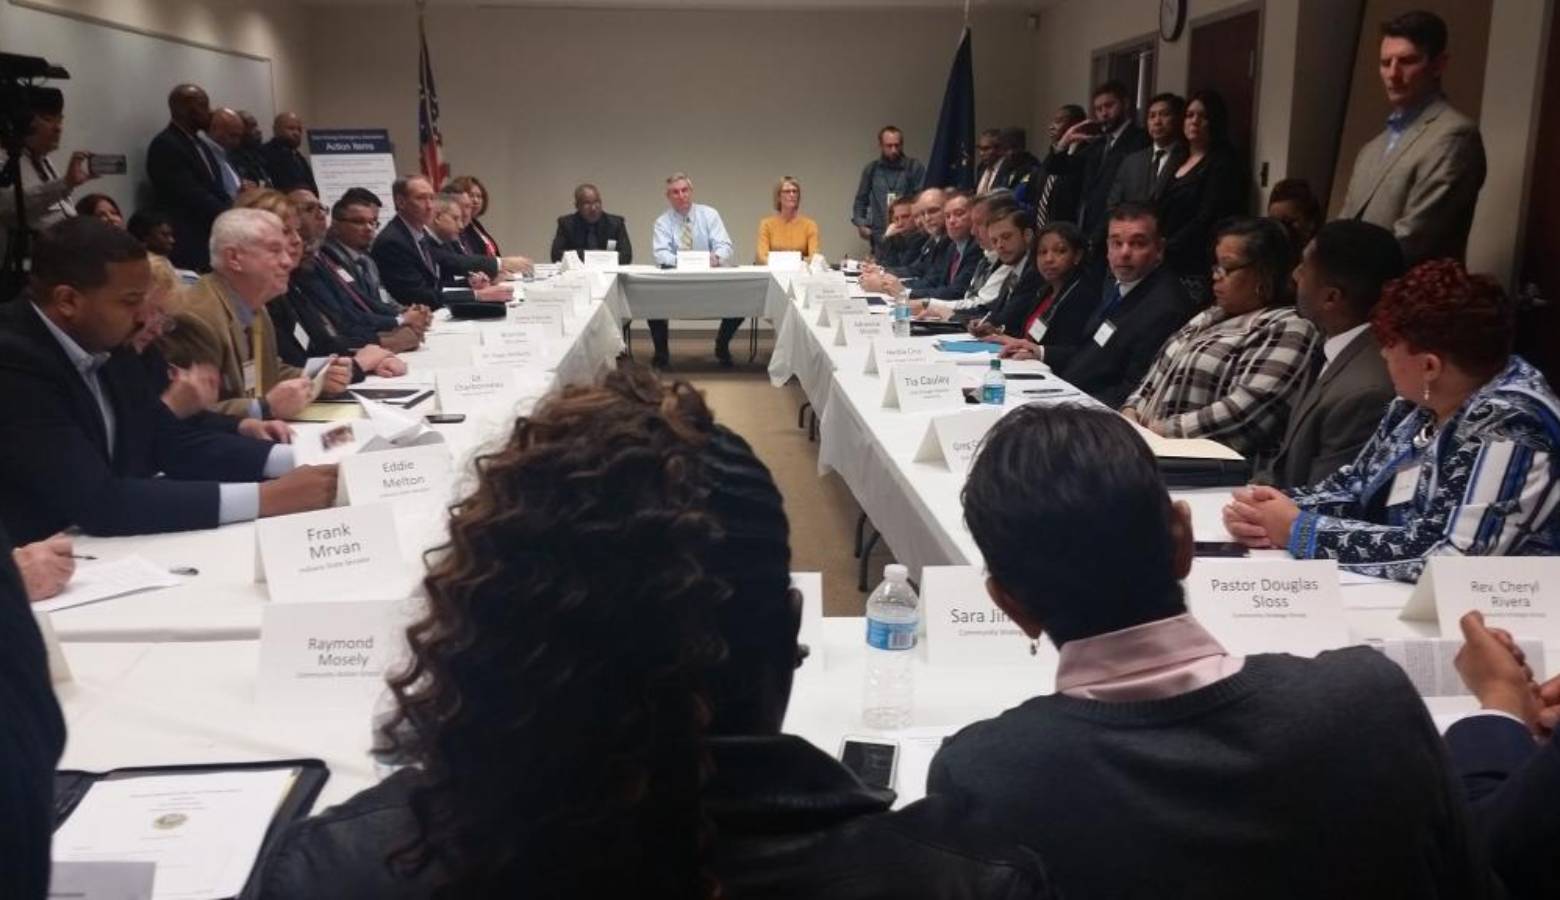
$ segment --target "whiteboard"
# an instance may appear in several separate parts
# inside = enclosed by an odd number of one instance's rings
[[[50,158],[62,172],[72,150],[125,154],[128,158],[127,175],[98,177],[76,189],[74,197],[101,192],[113,197],[128,218],[135,209],[152,201],[145,170],[146,149],[153,136],[168,124],[167,92],[178,83],[192,82],[206,89],[213,107],[225,106],[252,111],[268,134],[276,110],[270,61],[189,44],[45,11],[19,6],[0,0],[0,51],[43,57],[71,72],[71,79],[48,83],[62,91],[65,97],[64,134],[60,149]]]

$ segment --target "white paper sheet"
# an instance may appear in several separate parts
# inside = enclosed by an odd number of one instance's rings
[[[94,784],[53,838],[53,859],[58,862],[97,861],[150,861],[156,863],[155,900],[206,900],[239,895],[255,863],[267,828],[298,774],[292,768],[258,771],[219,772],[105,780]]]
[[[78,563],[75,573],[64,592],[51,599],[33,604],[35,610],[48,612],[75,607],[133,593],[169,587],[181,583],[178,577],[138,555],[132,555],[113,560],[84,560]]]

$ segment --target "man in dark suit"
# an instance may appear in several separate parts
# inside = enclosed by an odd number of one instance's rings
[[[995,181],[994,188],[1002,188],[1017,193],[1021,190],[1027,190],[1039,174],[1041,163],[1027,148],[1027,132],[1021,127],[1012,126],[1000,129],[999,145],[1002,156],[1002,164]]]
[[[1052,160],[1058,153],[1065,154],[1074,151],[1058,149],[1058,143],[1063,135],[1075,125],[1087,119],[1087,114],[1080,105],[1066,104],[1058,108],[1047,128],[1050,149],[1031,179],[1029,188],[1017,200],[1035,211],[1037,227],[1042,227],[1053,222],[1075,222],[1081,195],[1082,171],[1065,171],[1066,163]]]
[[[318,190],[309,161],[300,151],[304,128],[297,114],[283,111],[275,117],[273,124],[273,138],[261,147],[261,154],[273,185],[284,192],[302,188],[318,195]]]
[[[966,192],[951,192],[943,207],[943,233],[946,238],[946,246],[937,265],[929,265],[911,287],[910,297],[917,299],[956,299],[964,296],[984,255],[982,248],[972,232],[971,198]]]
[[[914,197],[897,198],[890,208],[890,219],[876,260],[883,268],[892,269],[909,264],[916,259],[927,237],[914,213]]]
[[[0,884],[5,884],[8,897],[41,900],[48,894],[51,834],[54,828],[54,770],[63,750],[67,732],[51,683],[45,648],[22,583],[12,559],[12,543],[0,527],[0,648],[0,746],[0,847]],[[6,305],[11,308],[23,305],[19,302]]]
[[[1143,205],[1155,205],[1164,187],[1187,158],[1187,148],[1182,128],[1186,100],[1174,93],[1160,93],[1150,101],[1146,114],[1146,131],[1151,144],[1122,160],[1107,199],[1107,209],[1128,202]]]
[[[1115,80],[1100,85],[1094,92],[1091,101],[1093,118],[1073,126],[1057,141],[1056,150],[1046,159],[1047,174],[1081,173],[1079,204],[1076,223],[1091,243],[1091,253],[1103,260],[1108,197],[1121,162],[1129,155],[1150,145],[1147,133],[1133,121],[1126,87]]]
[[[293,468],[292,448],[188,424],[177,420],[151,387],[141,361],[127,345],[150,314],[146,296],[151,276],[145,248],[130,235],[92,217],[77,217],[45,231],[34,250],[31,293],[0,311],[0,429],[9,437],[0,444],[0,519],[13,538],[26,544],[75,525],[93,534],[122,535],[205,528],[266,515],[287,514],[331,505],[335,497],[336,467]]]
[[[1040,348],[1041,358],[1062,378],[1113,409],[1118,409],[1151,367],[1164,341],[1194,314],[1186,291],[1174,274],[1162,265],[1165,241],[1159,230],[1158,216],[1150,208],[1126,204],[1111,212],[1106,239],[1111,276],[1103,285],[1101,301],[1083,330],[1084,342],[1078,345],[1054,345]]]
[[[422,175],[402,176],[393,183],[392,192],[397,215],[375,238],[370,253],[377,266],[383,287],[398,302],[407,306],[419,304],[432,308],[443,307],[445,279],[477,271],[491,278],[496,276],[507,260],[457,254],[434,239],[427,230],[434,217],[435,193],[428,179]],[[461,294],[455,299],[470,299],[470,294]]]
[[[1277,454],[1261,466],[1257,480],[1285,488],[1313,485],[1354,459],[1377,427],[1395,392],[1368,320],[1385,282],[1403,275],[1404,261],[1398,242],[1386,228],[1362,221],[1342,219],[1325,224],[1305,249],[1294,275],[1298,311],[1325,335],[1322,355],[1295,404]]]
[[[1560,724],[1560,676],[1536,686],[1532,668],[1508,632],[1487,627],[1480,612],[1469,612],[1459,620],[1465,641],[1455,660],[1459,675],[1480,704],[1481,712],[1454,722],[1444,735],[1451,763],[1474,810],[1474,820],[1491,866],[1513,900],[1560,897],[1560,817],[1554,810],[1560,794],[1560,744],[1553,733]]]
[[[220,162],[198,133],[209,127],[212,115],[207,94],[198,85],[180,84],[169,93],[170,124],[151,141],[147,151],[147,169],[157,205],[168,217],[173,227],[175,242],[171,259],[179,268],[204,271],[210,267],[208,245],[212,221],[230,206],[233,199],[224,187]]]
[[[596,186],[586,183],[577,187],[574,192],[575,213],[560,216],[557,221],[557,228],[551,247],[551,261],[558,262],[564,253],[591,250],[616,250],[620,266],[632,263],[632,247],[624,218],[604,212],[600,194]]]

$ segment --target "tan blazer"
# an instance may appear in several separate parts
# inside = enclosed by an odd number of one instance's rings
[[[221,375],[219,401],[215,409],[231,415],[248,416],[252,397],[245,387],[243,368],[252,356],[251,336],[238,319],[230,304],[236,302],[214,274],[206,274],[182,292],[175,308],[173,334],[191,357],[214,363]],[[262,308],[254,316],[253,327],[260,329],[262,353],[258,368],[260,386],[266,391],[283,380],[303,376],[302,370],[282,362],[278,356],[274,327],[266,310]],[[178,364],[179,360],[170,355],[170,360]]]
[[[1400,242],[1408,265],[1432,258],[1451,257],[1463,260],[1477,196],[1486,176],[1486,158],[1477,124],[1439,98],[1431,102],[1409,127],[1391,153],[1387,154],[1388,132],[1384,130],[1364,146],[1357,157],[1340,217],[1361,219],[1391,230]]]

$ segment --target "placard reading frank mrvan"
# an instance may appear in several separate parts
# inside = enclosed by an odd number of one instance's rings
[[[408,595],[413,579],[402,559],[391,505],[366,504],[260,519],[255,524],[259,562],[257,576],[268,584],[271,601],[395,599]]]

